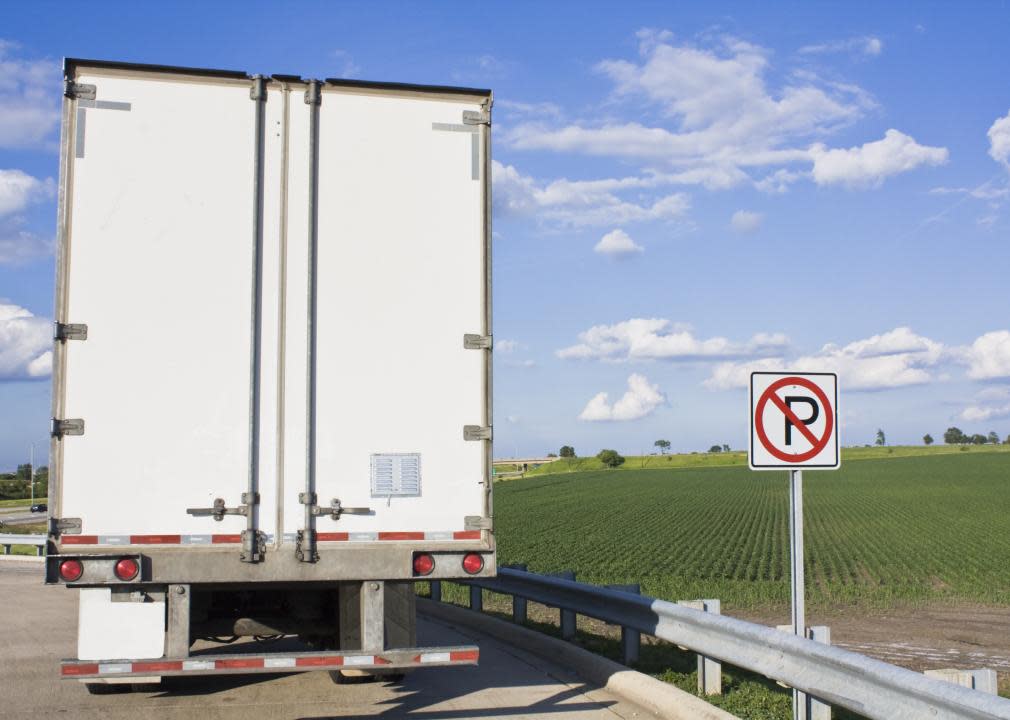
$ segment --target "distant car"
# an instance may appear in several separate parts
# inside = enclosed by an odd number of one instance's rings
[[[43,512],[47,511],[47,504],[43,503],[39,503],[41,504],[36,504],[31,506],[30,510],[32,513],[39,512]]]

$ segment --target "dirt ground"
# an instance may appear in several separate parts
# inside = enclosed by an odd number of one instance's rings
[[[833,645],[918,671],[942,668],[993,668],[1003,676],[1010,675],[1010,607],[994,607],[962,605],[951,607],[904,608],[874,613],[841,610],[808,614],[807,625],[829,625]],[[789,623],[788,613],[778,614],[739,614],[742,619],[773,625]]]

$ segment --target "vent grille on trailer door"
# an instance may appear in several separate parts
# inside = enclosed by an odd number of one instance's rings
[[[371,454],[371,496],[379,498],[397,496],[401,497],[420,496],[421,470],[420,465],[421,455],[416,454]]]

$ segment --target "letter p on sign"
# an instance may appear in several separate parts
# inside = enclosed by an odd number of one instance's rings
[[[785,373],[755,372],[751,374],[750,393],[750,413],[749,464],[752,470],[791,469],[837,469],[840,465],[838,430],[838,397],[837,376],[832,373]]]

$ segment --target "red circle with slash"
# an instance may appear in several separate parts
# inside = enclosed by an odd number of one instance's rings
[[[760,441],[767,451],[780,460],[787,462],[799,463],[809,460],[819,454],[827,445],[832,433],[834,420],[832,407],[828,398],[819,386],[807,379],[793,376],[781,379],[775,382],[764,391],[758,401],[755,410],[755,430]],[[781,450],[772,443],[765,432],[763,416],[765,407],[771,401],[812,445],[811,449],[803,453],[793,454]],[[823,435],[818,439],[776,393],[780,389],[788,385],[798,385],[812,392],[821,405],[825,420]]]

